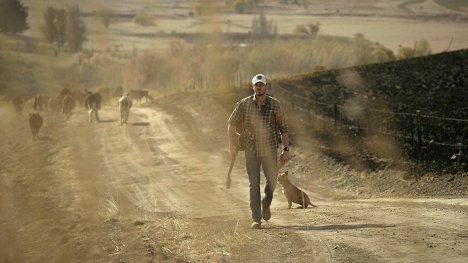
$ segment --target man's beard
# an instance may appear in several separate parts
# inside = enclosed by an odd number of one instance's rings
[[[260,97],[266,94],[261,92],[259,93],[255,93],[255,95]]]

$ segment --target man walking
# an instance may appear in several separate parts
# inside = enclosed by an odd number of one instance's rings
[[[281,140],[284,148],[280,155],[280,159],[283,163],[289,160],[289,144],[288,129],[280,102],[276,99],[266,94],[268,86],[266,77],[262,74],[256,74],[252,80],[252,86],[254,94],[239,101],[228,120],[228,133],[231,158],[237,154],[237,146],[234,140],[237,126],[242,123],[245,146],[245,152],[246,168],[249,180],[250,204],[253,222],[251,228],[256,229],[261,228],[261,220],[269,220],[271,217],[270,207],[277,181],[277,155],[278,139],[281,135]],[[261,198],[260,189],[260,167],[262,167],[264,175],[266,179],[263,198]]]

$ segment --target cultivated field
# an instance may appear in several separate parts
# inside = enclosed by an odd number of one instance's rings
[[[421,1],[415,4],[404,4],[412,1],[348,1],[340,0],[326,1],[311,1],[306,11],[305,7],[294,5],[281,5],[279,1],[266,1],[256,12],[262,12],[277,25],[279,34],[287,34],[292,33],[295,25],[318,22],[322,25],[318,34],[352,37],[357,33],[362,33],[369,39],[396,51],[399,45],[412,47],[416,41],[425,39],[430,42],[432,49],[436,53],[448,50],[456,50],[468,47],[468,12],[448,8],[437,4],[432,1]],[[186,33],[207,32],[219,29],[223,32],[247,32],[251,30],[251,25],[254,14],[236,14],[222,5],[229,13],[216,13],[209,18],[190,14],[197,1],[145,1],[141,0],[123,1],[98,1],[85,0],[79,2],[82,12],[90,14],[99,9],[105,7],[114,10],[120,17],[107,29],[97,20],[91,16],[86,19],[90,35],[86,47],[97,49],[113,48],[118,45],[120,49],[130,50],[134,48],[141,49],[159,49],[167,46],[169,40],[157,38],[147,39],[144,34],[167,33]],[[39,37],[38,25],[42,22],[42,13],[47,5],[65,8],[75,1],[63,1],[51,0],[39,1],[25,0],[24,3],[30,7],[31,29],[25,34]],[[135,24],[131,21],[132,17],[139,14],[153,15],[157,25],[144,27]],[[201,3],[211,3],[209,0]]]

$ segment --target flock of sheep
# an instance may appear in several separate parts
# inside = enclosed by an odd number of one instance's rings
[[[62,89],[56,96],[50,96],[43,94],[36,95],[32,105],[34,112],[29,114],[29,124],[32,134],[33,140],[37,140],[39,132],[44,122],[40,112],[44,111],[63,112],[67,121],[71,116],[72,112],[75,107],[77,102],[85,106],[88,111],[89,118],[89,122],[99,122],[99,112],[102,104],[107,104],[115,98],[119,98],[118,103],[120,115],[120,121],[121,125],[126,124],[129,116],[130,110],[133,104],[132,99],[135,99],[137,103],[141,103],[142,98],[145,98],[147,103],[150,99],[148,91],[142,90],[131,90],[126,94],[124,94],[123,89],[120,87],[113,92],[108,89],[99,89],[95,92],[84,90],[75,90],[73,91],[67,88]],[[12,102],[14,107],[17,112],[22,112],[24,105],[24,100],[15,97]]]

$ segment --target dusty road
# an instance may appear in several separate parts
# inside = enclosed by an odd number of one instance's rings
[[[42,113],[46,121],[37,141],[33,141],[27,123],[27,114],[17,115],[9,110],[9,106],[2,102],[0,128],[0,262],[468,262],[468,198],[366,199],[347,198],[346,194],[330,197],[331,191],[318,182],[314,187],[304,189],[318,207],[313,209],[288,209],[279,185],[272,207],[272,219],[260,230],[251,230],[248,202],[248,185],[243,166],[243,154],[239,157],[233,172],[232,189],[224,190],[224,179],[229,162],[225,134],[226,110],[197,111],[197,107],[156,104],[151,106],[133,106],[127,126],[120,126],[116,106],[106,106],[101,112],[102,123],[87,123],[85,109],[77,108],[69,122],[59,113]],[[320,156],[305,161],[301,166],[320,167]],[[218,127],[212,125],[214,120],[221,120]],[[334,172],[325,167],[319,171]]]

